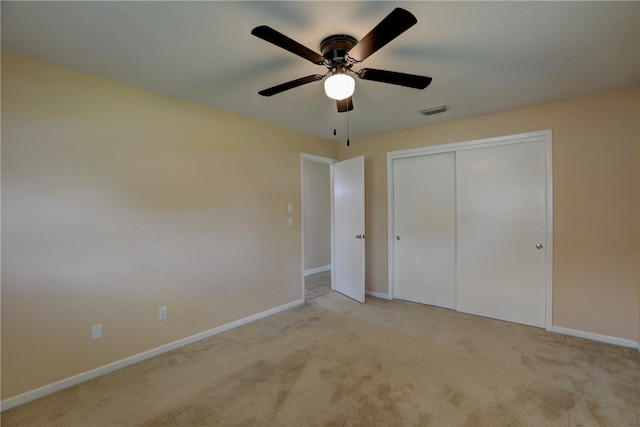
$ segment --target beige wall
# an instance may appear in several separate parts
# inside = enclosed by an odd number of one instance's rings
[[[337,158],[336,144],[230,114],[3,52],[2,57],[2,395],[4,399],[214,327],[301,299],[300,152]],[[90,341],[90,326],[102,322],[104,339]],[[294,203],[295,228],[287,228],[287,202]],[[158,307],[168,305],[169,320],[158,322]]]
[[[547,129],[553,129],[554,225],[553,325],[636,341],[640,340],[640,309],[637,303],[640,297],[639,216],[639,152],[640,88],[625,90],[447,123],[354,141],[351,147],[340,146],[340,160],[364,154],[366,167],[367,269],[367,290],[386,293],[388,284],[387,245],[386,152]]]
[[[304,159],[303,163],[304,231],[304,269],[308,270],[326,266],[331,264],[331,220],[330,168],[330,164]]]

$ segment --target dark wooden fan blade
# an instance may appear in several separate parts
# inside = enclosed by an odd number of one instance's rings
[[[251,34],[266,41],[284,49],[316,64],[322,64],[325,60],[323,56],[273,29],[264,25],[254,28],[251,32]]]
[[[353,101],[352,97],[350,97],[343,100],[338,100],[336,101],[337,107],[338,112],[345,112],[353,110]]]
[[[312,75],[293,80],[258,92],[261,96],[270,96],[313,82],[321,80],[325,76],[318,74]]]
[[[365,68],[357,72],[358,77],[364,80],[368,80],[404,86],[407,87],[419,89],[424,89],[431,83],[432,79],[431,77],[409,74],[377,69]]]
[[[362,61],[371,55],[411,27],[418,22],[415,16],[406,10],[400,8],[396,8],[386,17],[372,30],[359,41],[347,54],[355,60]]]

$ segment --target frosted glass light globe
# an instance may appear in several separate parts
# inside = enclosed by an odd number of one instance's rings
[[[343,100],[353,95],[355,88],[355,80],[351,76],[344,74],[334,74],[326,79],[324,83],[325,92],[328,97],[337,100]]]

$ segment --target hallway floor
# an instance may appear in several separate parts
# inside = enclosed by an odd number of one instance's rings
[[[305,277],[305,301],[309,301],[319,296],[326,294],[331,291],[331,270],[325,271],[306,276]]]

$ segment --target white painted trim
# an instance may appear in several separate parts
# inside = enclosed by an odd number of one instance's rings
[[[300,225],[301,247],[301,293],[303,300],[305,293],[305,276],[312,273],[307,273],[304,269],[305,256],[304,249],[304,166],[304,160],[330,164],[330,196],[331,202],[330,206],[331,224],[331,263],[329,270],[333,264],[333,253],[334,249],[333,240],[333,173],[332,166],[337,160],[310,154],[301,153],[300,166],[300,183],[301,187],[300,200]]]
[[[553,220],[554,216],[553,212],[553,152],[552,129],[540,132],[545,135],[546,147],[546,157],[545,161],[546,171],[546,226],[545,245],[546,255],[545,264],[546,268],[545,275],[545,282],[546,286],[545,293],[546,298],[545,307],[545,328],[548,332],[553,326],[552,311],[553,301],[553,246]]]
[[[229,330],[300,305],[304,303],[304,299],[299,299],[292,302],[255,314],[188,337],[143,352],[111,363],[89,371],[52,383],[10,398],[0,401],[0,411],[4,411],[92,379],[145,360],[193,343]]]
[[[393,160],[396,158],[394,154],[400,152],[387,152],[387,217],[388,247],[387,251],[388,265],[388,289],[387,293],[390,300],[394,299],[395,279],[395,261],[394,226],[395,222],[394,215],[394,207],[395,203],[394,194],[394,173]],[[403,152],[407,152],[409,150],[403,150]]]
[[[542,130],[533,132],[495,137],[452,143],[415,148],[390,152],[387,153],[387,159],[395,159],[441,153],[453,152],[504,145],[537,141],[550,135],[551,130]]]
[[[301,156],[302,160],[308,160],[323,163],[332,164],[336,162],[337,162],[337,160],[330,158],[323,157],[315,155],[303,153],[301,153]]]
[[[394,232],[394,181],[393,161],[397,159],[433,154],[453,152],[521,143],[540,141],[545,141],[546,159],[546,242],[545,307],[545,330],[551,330],[553,324],[552,320],[553,288],[553,176],[552,153],[552,129],[546,130],[467,141],[438,145],[395,151],[387,153],[387,192],[388,244],[388,291],[389,299],[394,299],[394,279],[395,257]]]
[[[556,326],[551,327],[551,332],[572,336],[606,343],[631,348],[640,348],[640,343],[627,339],[611,336],[594,333]]]
[[[371,296],[378,298],[389,300],[391,300],[391,299],[388,294],[381,293],[377,292],[369,291],[365,291],[365,294]]]
[[[330,224],[331,240],[330,238],[331,246],[331,265],[334,266],[336,257],[335,256],[336,249],[335,238],[335,208],[334,197],[335,199],[334,190],[334,164],[330,164]],[[335,292],[335,268],[332,268],[331,273],[331,290]]]
[[[306,276],[322,272],[331,270],[331,264],[327,265],[310,269],[306,270],[304,270],[304,275],[306,278]]]

